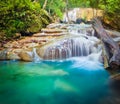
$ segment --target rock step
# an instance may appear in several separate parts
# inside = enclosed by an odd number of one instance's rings
[[[57,23],[54,23],[50,24],[46,27],[50,29],[56,29],[54,28],[61,29],[67,29],[67,27],[71,24],[63,24]]]
[[[34,34],[33,37],[42,37],[51,36],[55,37],[53,36],[61,36],[67,34],[65,33],[36,33],[38,34]]]
[[[67,32],[67,30],[63,29],[52,29],[44,28],[40,31],[46,33],[56,33]]]

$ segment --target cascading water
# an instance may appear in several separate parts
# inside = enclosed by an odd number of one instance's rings
[[[72,57],[80,57],[87,56],[91,54],[92,54],[96,53],[95,54],[100,56],[102,54],[97,54],[100,52],[101,48],[100,46],[95,46],[96,43],[100,41],[100,40],[95,37],[94,34],[94,29],[90,26],[92,25],[76,25],[72,24],[67,27],[68,31],[68,35],[64,36],[60,39],[57,40],[57,39],[51,42],[51,43],[44,46],[38,50],[41,52],[37,52],[42,59],[49,60],[60,60]]]
[[[63,59],[72,57],[81,56],[87,56],[92,53],[97,51],[98,50],[94,47],[94,43],[83,37],[80,37],[71,39],[67,38],[69,39],[65,39],[62,41],[58,42],[54,45],[49,47],[45,50],[44,59],[53,59],[51,60],[58,59]]]
[[[84,24],[78,24],[80,25],[76,24],[72,24],[67,27],[69,28],[67,28],[69,33],[73,35],[86,36],[94,36],[95,32],[93,28],[92,29],[92,25],[88,24],[90,25]]]
[[[41,60],[41,59],[36,52],[36,48],[33,48],[33,54],[32,52],[33,56],[34,62],[37,62]]]

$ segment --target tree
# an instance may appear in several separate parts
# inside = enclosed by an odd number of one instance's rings
[[[45,10],[41,9],[40,3],[34,1],[28,0],[14,0],[16,1],[10,0],[1,0],[0,7],[1,7],[0,10],[0,31],[5,33],[7,37],[14,36],[15,33],[18,32],[36,32],[38,31],[47,24],[49,24],[50,20],[49,16],[47,12]]]
[[[45,0],[43,7],[43,9],[45,9],[47,5],[48,0]]]
[[[90,5],[93,9],[93,17],[97,16],[97,10],[99,6],[100,0],[89,0],[90,4]],[[94,10],[94,8],[96,10],[96,14]]]
[[[40,4],[41,2],[42,7],[46,9],[49,13],[49,14],[53,16],[57,16],[61,18],[62,18],[63,14],[64,10],[65,12],[65,7],[66,5],[64,0],[39,0]]]

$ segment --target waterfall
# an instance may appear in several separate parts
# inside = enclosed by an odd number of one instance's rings
[[[92,27],[92,25],[88,24],[78,24],[80,25],[76,24],[71,24],[67,27],[69,34],[83,36],[94,36],[95,35],[95,31]]]
[[[93,27],[92,29],[92,25],[82,24],[69,24],[69,26],[68,24],[66,28],[68,32],[67,34],[66,32],[66,35],[59,37],[61,38],[56,38],[56,39],[44,45],[38,49],[37,48],[37,52],[35,51],[37,55],[36,57],[38,57],[38,55],[41,59],[46,60],[61,60],[73,57],[80,57],[91,56],[88,58],[92,59],[94,53],[97,60],[98,58],[99,60],[99,56],[101,56],[101,52],[100,52],[102,49],[100,45],[95,45],[100,41],[96,36],[95,38],[95,33]]]
[[[33,61],[37,62],[41,60],[41,59],[37,53],[36,52],[36,48],[33,48],[33,54],[32,52],[33,56]]]
[[[97,47],[94,46],[95,42],[92,41],[87,39],[88,38],[82,37],[78,37],[76,38],[67,38],[61,41],[58,41],[51,46],[51,45],[46,47],[45,49],[43,58],[48,60],[63,59],[69,58],[72,57],[87,56],[91,54],[92,53],[97,53],[98,51]]]

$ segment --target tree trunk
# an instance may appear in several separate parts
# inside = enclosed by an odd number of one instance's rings
[[[95,18],[93,21],[93,26],[97,33],[97,35],[102,41],[105,48],[104,47],[106,55],[104,56],[107,58],[109,66],[111,67],[109,68],[115,69],[119,69],[120,67],[120,50],[119,46],[112,38],[111,36],[110,38],[110,36],[104,29],[101,23],[98,19]]]
[[[45,9],[47,4],[48,0],[45,0],[44,2],[43,9]]]

